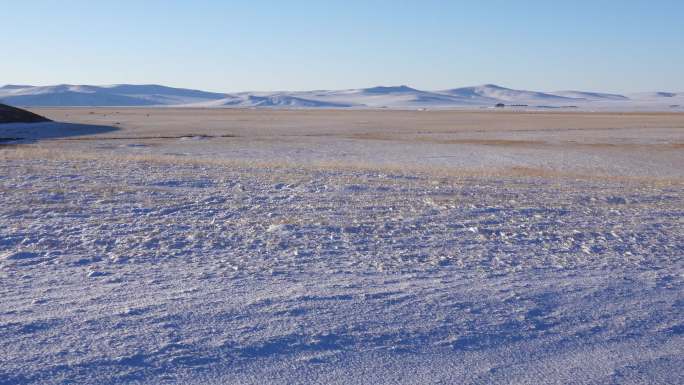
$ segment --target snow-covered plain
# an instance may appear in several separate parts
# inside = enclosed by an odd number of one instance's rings
[[[681,145],[684,122],[670,115],[596,117],[562,116],[567,128],[551,117],[537,123],[534,116],[512,115],[500,123],[501,116],[412,112],[339,112],[295,113],[226,112],[220,126],[215,111],[189,111],[190,124],[176,111],[134,111],[131,115],[70,110],[44,111],[52,119],[68,114],[74,124],[98,123],[90,136],[36,138],[0,148],[0,384],[187,384],[384,383],[675,384],[684,377],[684,198]],[[436,131],[435,151],[452,152],[456,163],[418,164],[416,154],[429,155],[424,141],[407,140],[410,125],[423,132]],[[585,156],[613,164],[588,175],[585,165],[571,166]],[[663,173],[651,172],[640,147],[659,149],[648,161],[662,165]],[[484,154],[481,167],[470,167],[459,159]],[[520,168],[534,155],[551,167]],[[574,149],[575,131],[583,126],[584,142]],[[110,131],[101,131],[105,118],[119,121]],[[300,149],[312,146],[322,153],[315,159]],[[477,131],[472,122],[479,119],[481,125],[500,129]],[[359,148],[352,163],[340,154]],[[320,141],[311,142],[310,130],[322,132]],[[525,143],[512,143],[508,135],[521,135]],[[384,133],[384,138],[364,136],[368,131]],[[159,127],[168,127],[167,138],[159,136]],[[650,127],[639,134],[631,126]],[[392,158],[385,163],[371,154]],[[362,132],[352,123],[364,121]],[[467,133],[470,141],[454,141]],[[409,163],[396,162],[405,154]],[[531,129],[546,124],[553,129]],[[287,160],[274,153],[283,150]]]

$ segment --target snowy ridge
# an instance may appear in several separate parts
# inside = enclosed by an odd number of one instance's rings
[[[459,88],[442,91],[442,93],[458,97],[481,101],[484,103],[499,102],[569,102],[576,101],[577,99],[533,91],[518,90],[510,89],[491,84],[487,84],[479,86]]]
[[[551,94],[558,96],[569,98],[591,100],[597,101],[606,100],[629,100],[629,98],[623,95],[606,93],[566,90],[568,91],[560,91],[554,92]]]
[[[201,102],[224,98],[224,94],[154,85],[134,85],[124,84],[104,86],[78,85],[64,85],[38,87],[10,85],[0,88],[0,98],[5,104],[24,106],[136,106],[175,105]]]
[[[267,95],[241,94],[243,95],[233,95],[214,101],[193,104],[193,106],[216,107],[290,107],[297,108],[337,108],[352,107],[351,104],[329,102],[309,99],[283,94]]]
[[[52,86],[7,85],[0,88],[0,102],[16,106],[171,106],[229,108],[397,108],[401,109],[424,108],[471,108],[490,107],[500,104],[517,107],[542,108],[625,109],[684,110],[684,93],[662,92],[639,93],[627,95],[573,90],[567,91],[545,92],[511,89],[492,84],[432,91],[419,90],[405,85],[395,86],[378,86],[370,88],[335,90],[259,92],[220,93],[155,85],[142,85],[122,84],[102,86],[61,84]]]

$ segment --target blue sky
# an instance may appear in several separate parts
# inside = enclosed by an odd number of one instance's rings
[[[411,1],[276,1],[162,0],[130,1],[24,0],[3,3],[0,28],[4,57],[0,59],[0,84],[61,84],[154,83],[218,91],[331,89],[405,84],[424,89],[437,89],[494,82],[509,87],[544,90],[575,89],[623,92],[663,90],[684,92],[684,0],[639,1],[618,0],[568,1],[445,1],[433,0]]]

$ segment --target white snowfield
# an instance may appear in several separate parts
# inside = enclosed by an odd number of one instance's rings
[[[168,109],[126,110],[38,110],[58,121],[68,115],[79,130],[76,136],[66,136],[73,126],[60,124],[0,126],[0,136],[25,131],[26,137],[0,149],[0,384],[645,384],[678,384],[684,376],[684,160],[681,153],[684,122],[678,115],[556,115],[399,111],[232,111]],[[455,156],[454,163],[419,163],[420,156],[430,153]],[[85,124],[105,124],[117,121],[119,130],[85,132]],[[581,158],[607,163],[590,175]],[[411,129],[437,136],[432,144],[407,133]],[[39,134],[41,128],[62,129],[63,136]],[[535,157],[544,167],[522,167]],[[514,142],[505,135],[523,135],[525,142]],[[344,154],[356,150],[352,163]],[[473,165],[482,153],[480,168]]]
[[[684,92],[654,92],[623,95],[595,92],[574,91],[542,92],[510,89],[491,84],[435,91],[423,91],[406,86],[378,87],[342,90],[219,93],[168,87],[157,85],[138,85],[121,84],[104,86],[82,85],[33,86],[23,85],[7,85],[0,88],[0,102],[11,105],[40,107],[89,106],[171,106],[227,108],[328,108],[451,109],[478,108],[492,107],[504,103],[508,108],[534,110],[544,109],[581,110],[629,110],[684,111]]]

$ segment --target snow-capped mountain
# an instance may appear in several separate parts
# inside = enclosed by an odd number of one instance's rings
[[[568,98],[579,99],[590,101],[622,101],[629,100],[629,98],[623,95],[607,93],[592,92],[569,90],[564,91],[558,91],[550,93],[554,95]]]
[[[358,89],[351,89],[335,91],[324,91],[302,92],[296,93],[299,97],[334,103],[348,104],[352,106],[356,106],[374,108],[418,108],[431,107],[436,108],[474,106],[472,102],[436,92],[424,91],[402,85],[393,87],[381,86]]]
[[[188,104],[224,98],[224,94],[154,85],[137,85],[121,84],[119,85],[102,86],[80,85],[30,86],[8,85],[0,88],[0,100],[9,105],[30,106],[143,106]]]
[[[680,93],[666,92],[644,92],[642,93],[635,93],[629,95],[631,99],[644,100],[651,100],[679,98],[684,97],[684,92]]]
[[[479,102],[484,104],[499,103],[501,102],[506,103],[542,103],[557,102],[566,103],[575,101],[577,99],[540,92],[510,89],[491,84],[477,86],[458,88],[440,91],[442,93],[455,97],[467,99]]]
[[[304,108],[338,108],[353,107],[349,104],[329,102],[299,97],[286,94],[262,94],[264,95],[246,93],[242,94],[229,95],[221,99],[212,101],[192,104],[191,106],[202,107],[277,107]]]
[[[544,92],[512,89],[490,84],[433,91],[420,90],[405,85],[395,86],[379,86],[368,88],[336,90],[257,92],[219,93],[154,85],[119,84],[105,86],[77,85],[36,86],[22,85],[7,85],[0,88],[0,102],[10,105],[19,106],[169,106],[228,108],[397,108],[402,109],[425,108],[469,108],[490,107],[501,104],[534,108],[561,108],[574,107],[588,109],[678,109],[684,102],[684,93],[655,92],[624,95],[573,90],[569,91]]]

